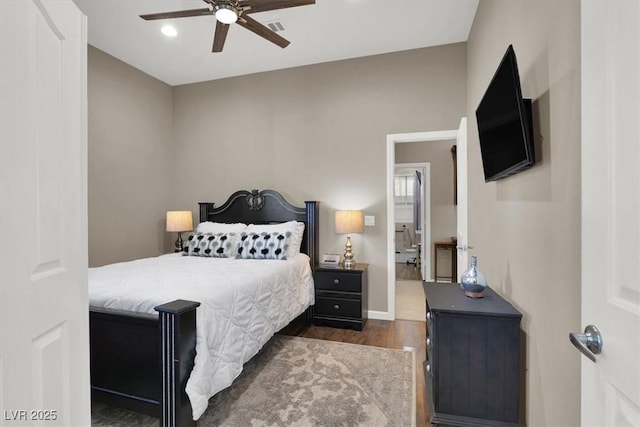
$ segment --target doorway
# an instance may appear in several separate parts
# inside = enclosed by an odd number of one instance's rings
[[[466,221],[466,185],[460,185],[466,183],[466,172],[460,162],[461,153],[466,153],[466,118],[462,118],[459,129],[443,131],[425,132],[418,132],[387,135],[386,149],[387,153],[387,302],[388,300],[386,320],[395,320],[395,306],[396,302],[395,289],[396,272],[395,259],[395,227],[394,182],[396,159],[396,144],[419,142],[427,143],[435,141],[451,140],[456,142],[458,148],[457,189],[457,233],[459,245],[466,247],[467,238]],[[432,259],[432,249],[430,244],[425,244],[424,236],[422,236],[422,245],[423,259]],[[431,278],[431,263],[427,263],[424,268],[423,277]],[[463,164],[466,169],[466,157]],[[459,179],[462,172],[464,179]],[[459,250],[457,255],[461,255]]]
[[[430,190],[431,186],[430,179],[430,163],[396,163],[394,179],[395,245],[396,276],[395,289],[396,302],[395,311],[396,319],[419,321],[425,321],[426,307],[422,287],[423,270],[428,267],[429,260],[422,251],[423,240],[428,242],[430,238],[430,213],[431,209]],[[403,157],[396,155],[397,159]]]
[[[425,276],[424,271],[430,269],[430,258],[424,256],[422,249],[424,242],[430,241],[430,163],[396,163],[394,174],[395,254],[396,268],[396,276],[410,276],[420,281]]]

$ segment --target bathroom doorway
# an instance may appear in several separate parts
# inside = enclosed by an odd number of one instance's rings
[[[430,240],[430,226],[431,222],[430,215],[430,163],[396,163],[394,174],[394,213],[396,278],[409,278],[413,280],[422,280],[424,271],[430,271],[430,258],[424,256],[423,245]]]
[[[457,153],[456,196],[457,200],[456,211],[456,231],[458,246],[457,255],[458,265],[466,265],[467,255],[466,249],[468,244],[466,167],[466,141],[467,137],[466,118],[462,117],[459,128],[454,130],[404,133],[398,134],[388,134],[386,140],[387,162],[387,289],[387,312],[384,318],[394,321],[396,313],[396,298],[395,225],[394,192],[394,185],[395,165],[404,161],[396,157],[397,147],[408,143],[443,141],[453,141],[457,147]],[[422,248],[424,258],[432,259],[432,251],[431,244],[425,244]],[[428,281],[431,277],[432,271],[425,271],[422,276]],[[415,157],[410,161],[416,161]]]

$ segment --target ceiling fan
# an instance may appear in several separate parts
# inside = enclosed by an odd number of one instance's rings
[[[222,52],[230,24],[236,23],[248,30],[283,48],[287,47],[290,42],[249,16],[249,14],[306,5],[315,4],[315,0],[203,0],[208,6],[207,8],[139,15],[142,19],[153,20],[211,15],[215,15],[217,21],[214,36],[212,52]]]

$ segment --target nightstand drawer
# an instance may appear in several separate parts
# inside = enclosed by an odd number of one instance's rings
[[[360,274],[347,273],[328,271],[316,271],[314,276],[315,288],[318,290],[330,290],[335,291],[356,292],[361,293],[361,278]]]
[[[315,315],[320,316],[348,317],[353,318],[361,318],[362,316],[361,299],[354,299],[334,297],[329,297],[317,295],[314,309]]]

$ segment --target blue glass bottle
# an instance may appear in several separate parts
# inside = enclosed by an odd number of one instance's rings
[[[465,295],[472,298],[482,298],[484,290],[487,286],[487,281],[484,275],[477,267],[477,257],[472,255],[470,266],[461,276],[461,281],[460,286],[465,291]]]

